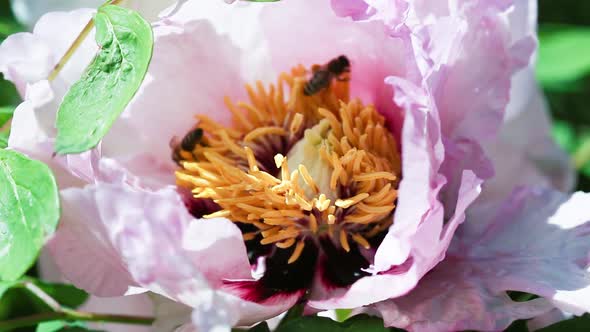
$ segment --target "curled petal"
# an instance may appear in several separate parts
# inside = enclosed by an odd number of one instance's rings
[[[513,302],[506,293],[497,294],[487,289],[481,279],[469,273],[469,268],[454,261],[447,259],[421,280],[416,289],[406,296],[376,304],[375,308],[379,311],[384,320],[386,326],[392,326],[414,332],[460,331],[467,330],[490,331],[502,331],[516,319],[527,319],[551,311],[552,305],[544,299],[538,299],[526,302]]]
[[[463,1],[457,10],[451,12],[450,16],[441,17],[433,23],[427,24],[420,28],[419,38],[424,48],[427,60],[434,65],[423,69],[430,92],[435,99],[440,113],[443,134],[451,138],[460,137],[468,138],[478,142],[494,137],[499,129],[509,99],[511,78],[517,71],[528,64],[535,45],[533,35],[527,35],[517,40],[513,40],[501,6],[494,1],[487,2],[479,1]]]
[[[416,289],[402,298],[390,300],[377,305],[388,324],[414,331],[459,330],[469,329],[488,330],[502,330],[514,320],[531,318],[541,315],[548,315],[556,307],[568,312],[581,314],[590,310],[587,300],[590,290],[589,256],[590,250],[590,216],[586,207],[590,200],[590,195],[581,193],[569,195],[547,189],[524,188],[517,191],[502,204],[480,205],[469,213],[468,220],[457,234],[457,238],[449,250],[447,259],[422,280]],[[520,291],[538,295],[543,298],[525,302],[514,302],[507,297],[506,291]]]
[[[486,183],[481,200],[500,199],[511,193],[514,188],[525,185],[544,185],[551,186],[564,192],[572,190],[575,182],[575,174],[572,163],[568,155],[560,149],[551,137],[551,128],[548,107],[535,79],[535,61],[531,61],[528,66],[513,77],[510,98],[503,124],[497,141],[487,143],[484,148],[492,160],[496,169],[496,176]],[[537,1],[532,0],[518,2],[509,16],[512,35],[512,39],[516,40],[535,33],[537,24]]]
[[[88,9],[81,9],[69,12],[55,12],[44,15],[37,23],[32,33],[25,32],[15,34],[7,38],[0,46],[0,71],[4,74],[5,78],[12,81],[17,87],[21,94],[25,93],[27,83],[34,83],[47,78],[49,74],[86,24],[90,21],[94,10]],[[78,79],[81,73],[92,58],[97,48],[91,34],[81,46],[73,59],[69,61],[53,84],[54,89],[59,91],[60,96],[64,95],[68,86]]]
[[[487,271],[495,271],[499,278],[495,283],[493,289],[498,290],[516,290],[536,294],[552,300],[561,309],[576,314],[590,311],[590,306],[586,300],[590,292],[590,276],[588,272],[590,247],[590,215],[586,206],[590,201],[590,195],[583,193],[569,195],[546,189],[522,189],[516,191],[501,207],[498,213],[485,221],[486,213],[494,206],[478,206],[472,213],[472,217],[483,222],[467,223],[452,254],[467,248],[466,258],[475,263],[487,261],[486,266]],[[522,237],[522,233],[529,236]]]
[[[363,0],[359,1],[351,0],[332,0],[332,6],[337,15],[345,17],[349,17],[356,21],[365,20],[380,20],[394,29],[405,21],[409,6],[408,1],[402,0]]]
[[[482,178],[476,173],[481,173],[481,166],[476,162],[458,167],[454,178],[442,174],[443,170],[451,167],[442,164],[444,150],[435,105],[429,112],[427,105],[432,105],[423,91],[406,81],[391,79],[390,83],[396,86],[396,98],[406,111],[402,135],[405,139],[405,147],[402,152],[404,177],[400,185],[398,205],[394,218],[394,223],[376,253],[373,267],[369,270],[373,275],[360,279],[348,289],[329,292],[316,283],[316,298],[312,297],[311,306],[321,309],[344,307],[352,308],[403,295],[411,291],[425,274],[444,258],[446,250],[458,225],[463,222],[465,210],[479,194]],[[458,148],[454,160],[479,159],[466,154],[470,149],[462,150]],[[438,198],[444,188],[449,206],[447,211]],[[475,150],[474,156],[479,156],[482,150]],[[453,183],[453,187],[445,188],[445,185]],[[450,150],[447,157],[451,157]]]
[[[138,285],[133,279],[119,253],[111,243],[108,230],[101,217],[94,193],[89,190],[72,188],[61,191],[62,216],[58,230],[48,244],[50,250],[63,275],[75,285],[92,293],[101,296],[119,296],[125,294],[130,288]]]

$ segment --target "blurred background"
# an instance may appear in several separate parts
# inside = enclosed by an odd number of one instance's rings
[[[539,0],[539,32],[540,44],[537,77],[546,94],[551,110],[554,122],[553,133],[557,141],[571,156],[578,170],[578,190],[590,191],[590,0]],[[0,300],[0,320],[45,311],[45,307],[22,290],[13,289]],[[0,125],[8,120],[20,99],[13,86],[0,77]],[[10,8],[10,0],[0,0],[0,42],[10,34],[28,29],[17,22]],[[554,331],[590,331],[590,318],[586,316],[578,319],[567,321],[542,330],[545,332]],[[523,322],[516,322],[509,331],[527,331]],[[85,298],[83,293],[73,293],[68,296],[79,302]],[[16,0],[16,2],[37,2],[49,5],[53,0]],[[0,145],[7,139],[7,131],[0,131]],[[20,13],[21,19],[34,19]],[[88,0],[89,4],[93,2],[101,2],[96,0]],[[30,274],[35,275],[34,269]]]

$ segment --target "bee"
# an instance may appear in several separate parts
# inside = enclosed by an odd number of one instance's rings
[[[350,73],[350,61],[346,56],[342,55],[321,66],[316,66],[312,67],[313,75],[309,81],[307,81],[304,87],[304,93],[307,97],[313,95],[330,86],[332,79],[336,79],[340,81],[347,81],[350,79],[344,74]]]
[[[200,128],[195,128],[188,132],[179,143],[174,139],[170,142],[173,149],[172,158],[178,165],[182,159],[187,159],[183,157],[183,152],[191,154],[194,159],[196,159],[193,153],[193,151],[195,148],[201,141],[203,137],[203,130]]]

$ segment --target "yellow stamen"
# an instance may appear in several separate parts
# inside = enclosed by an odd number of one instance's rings
[[[317,194],[319,193],[319,189],[315,182],[309,173],[305,165],[301,164],[300,164],[298,168],[300,174],[301,174],[304,181],[312,190],[313,192]]]
[[[366,198],[370,196],[368,193],[362,193],[353,197],[345,199],[340,199],[335,202],[335,206],[343,208],[348,208],[353,205],[357,204]]]
[[[211,214],[205,215],[204,218],[225,218],[230,216],[231,215],[230,211],[222,210]]]
[[[344,229],[343,228],[340,232],[339,240],[342,247],[346,252],[350,252],[350,248],[348,240],[348,235]]]
[[[362,235],[355,233],[356,234],[352,234],[352,239],[357,243],[366,249],[370,249],[370,247],[371,247],[369,243]]]
[[[287,134],[287,133],[284,128],[276,127],[261,127],[263,128],[259,128],[255,129],[249,133],[244,137],[244,141],[246,142],[250,142],[255,140],[262,136],[269,135],[276,135],[283,136]]]
[[[387,229],[393,222],[392,213],[394,209],[401,172],[400,159],[395,139],[387,129],[384,118],[371,106],[365,106],[358,100],[349,100],[349,83],[332,80],[328,86],[311,95],[304,94],[304,88],[309,79],[309,71],[298,65],[290,74],[282,73],[277,82],[267,88],[260,82],[246,88],[249,98],[248,102],[232,102],[228,97],[223,101],[233,116],[233,125],[228,127],[214,121],[204,115],[197,115],[197,127],[203,129],[204,135],[193,151],[175,150],[180,168],[176,173],[177,185],[191,190],[196,198],[212,200],[221,207],[220,211],[205,216],[205,218],[226,218],[234,222],[253,225],[258,230],[242,234],[245,241],[255,240],[260,234],[262,245],[274,245],[283,250],[294,247],[288,263],[296,262],[302,254],[307,237],[329,236],[345,250],[350,252],[351,244],[370,249],[369,240]]]
[[[258,234],[257,232],[251,232],[249,233],[245,233],[242,235],[244,240],[245,241],[249,241],[254,239]]]
[[[298,242],[293,252],[288,261],[288,264],[291,264],[296,261],[300,257],[305,245],[304,240],[303,242],[302,240]]]
[[[290,247],[295,243],[295,241],[294,237],[283,242],[279,242],[275,244],[278,247],[282,249],[286,249]]]

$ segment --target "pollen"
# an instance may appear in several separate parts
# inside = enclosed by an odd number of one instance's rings
[[[243,234],[244,241],[258,241],[263,245],[275,245],[278,249],[291,251],[288,263],[296,262],[302,253],[307,240],[327,236],[343,250],[350,251],[352,246],[371,249],[371,240],[387,229],[392,223],[401,171],[400,159],[395,138],[386,127],[385,120],[373,106],[365,105],[358,99],[349,100],[349,82],[333,79],[326,87],[311,95],[304,91],[311,72],[302,66],[297,66],[288,73],[281,74],[276,83],[265,87],[261,82],[246,87],[250,102],[234,102],[227,97],[224,102],[234,118],[230,126],[219,123],[202,114],[197,116],[195,127],[202,129],[203,135],[191,151],[181,150],[177,144],[175,155],[180,168],[176,173],[177,185],[191,190],[195,198],[212,200],[220,207],[220,211],[204,216],[208,218],[224,217],[234,222],[251,225],[248,232]]]

